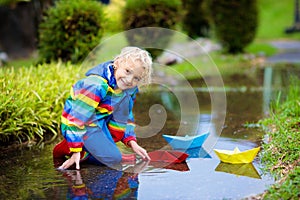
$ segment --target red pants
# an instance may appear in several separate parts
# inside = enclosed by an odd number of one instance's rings
[[[53,152],[53,158],[61,159],[66,157],[67,156],[71,156],[71,153],[67,144],[67,142],[65,139],[63,140],[54,147]]]
[[[67,143],[66,139],[64,139],[54,147],[53,152],[54,165],[57,167],[61,165],[66,159],[66,158],[71,156],[72,154],[72,152],[70,152],[69,147]],[[87,152],[83,150],[82,152],[81,150],[81,158],[80,162],[87,161],[91,163],[98,164],[99,160],[98,162],[92,155]],[[135,158],[135,154],[121,154],[122,156],[122,162],[126,163],[130,163],[135,162],[136,156]]]
[[[53,152],[53,159],[54,165],[55,167],[59,167],[67,158],[67,157],[71,157],[72,153],[73,152],[70,152],[68,145],[66,140],[64,139],[54,147]],[[89,156],[87,152],[83,151],[81,151],[81,158],[80,162],[81,162],[85,161],[88,157]]]

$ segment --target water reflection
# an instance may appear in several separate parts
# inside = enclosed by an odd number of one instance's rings
[[[136,199],[139,182],[138,181],[138,173],[129,173],[107,168],[106,169],[100,168],[89,169],[80,170],[68,170],[64,172],[62,176],[66,179],[69,184],[68,191],[66,195],[66,199]],[[58,192],[65,193],[63,187],[61,191],[55,191]]]
[[[215,167],[215,171],[229,173],[229,174],[233,174],[239,176],[245,176],[253,178],[261,179],[261,177],[257,171],[252,163],[242,164],[232,164],[220,162],[216,168]]]
[[[68,170],[58,171],[66,181],[68,185],[67,193],[64,187],[59,187],[55,189],[56,197],[65,195],[67,199],[137,199],[138,195],[139,181],[139,174],[144,171],[145,173],[150,172],[154,170],[164,169],[177,171],[181,172],[185,172],[190,170],[186,162],[180,163],[170,163],[166,164],[165,162],[151,162],[143,161],[133,165],[123,165],[124,169],[121,171],[102,166],[103,167],[86,166],[80,170]]]
[[[62,174],[68,184],[67,194],[64,187],[59,187],[55,189],[55,193],[59,196],[63,196],[65,195],[67,199],[137,199],[137,192],[139,184],[138,178],[138,174],[145,170],[150,162],[148,161],[142,161],[135,164],[129,165],[127,164],[123,165],[123,170],[118,170],[114,169],[104,166],[83,165],[81,170],[60,170],[57,172]]]
[[[188,155],[189,153],[189,157],[187,158],[213,158],[210,155],[204,148],[200,147],[201,148],[190,148],[185,151]]]
[[[285,96],[285,88],[289,85],[291,80],[291,76],[295,76],[299,78],[300,78],[300,70],[296,66],[290,65],[286,64],[288,65],[277,67],[267,66],[269,67],[264,68],[263,77],[263,113],[265,114],[269,114],[270,103],[278,98],[278,96],[279,90],[282,94],[282,96]]]
[[[163,162],[150,162],[149,167],[146,171],[153,171],[151,170],[159,168],[164,169],[169,169],[177,171],[179,171],[183,172],[188,171],[190,170],[186,162],[180,163],[171,163],[167,164]]]

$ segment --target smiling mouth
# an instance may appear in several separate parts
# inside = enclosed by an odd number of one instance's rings
[[[126,86],[131,86],[131,83],[129,83],[125,80],[122,79],[123,84]]]
[[[127,87],[130,87],[132,85],[130,83],[126,83],[128,82],[123,79],[121,79],[122,84]]]

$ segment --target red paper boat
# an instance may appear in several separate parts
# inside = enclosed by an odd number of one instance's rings
[[[161,168],[174,170],[179,171],[188,171],[190,170],[186,162],[178,163],[173,163],[157,162],[153,162],[151,161],[149,165],[150,165],[156,168]]]
[[[155,150],[157,151],[149,152],[148,154],[151,159],[152,162],[158,162],[175,163],[180,163],[184,162],[189,155],[183,152],[171,150]]]

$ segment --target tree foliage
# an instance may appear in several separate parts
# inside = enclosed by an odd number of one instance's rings
[[[39,27],[39,53],[41,60],[47,62],[60,59],[64,61],[69,61],[76,63],[83,60],[92,49],[98,45],[103,34],[103,27],[105,20],[101,3],[93,0],[86,1],[84,0],[65,0],[63,1],[57,1],[56,5],[48,10],[42,22]]]
[[[190,37],[196,39],[194,38],[203,37],[208,37],[209,35],[210,23],[209,19],[208,4],[206,0],[182,0],[183,4],[183,8],[185,13],[184,15],[182,24],[183,30],[185,30],[189,36]]]
[[[223,45],[226,51],[230,53],[237,53],[242,52],[245,47],[252,42],[255,36],[258,23],[258,15],[257,0],[212,0],[210,4],[210,9],[214,24],[216,36],[220,41]]]
[[[126,3],[123,14],[123,22],[125,30],[130,30],[138,28],[149,27],[158,27],[170,29],[174,29],[177,23],[180,19],[181,0],[147,0],[143,1],[137,0],[128,0]],[[171,36],[168,32],[162,30],[154,29],[139,29],[139,30],[127,32],[126,36],[128,40],[131,45],[144,47],[147,46],[154,46],[159,48],[146,48],[152,55],[153,58],[157,57],[168,44]]]

